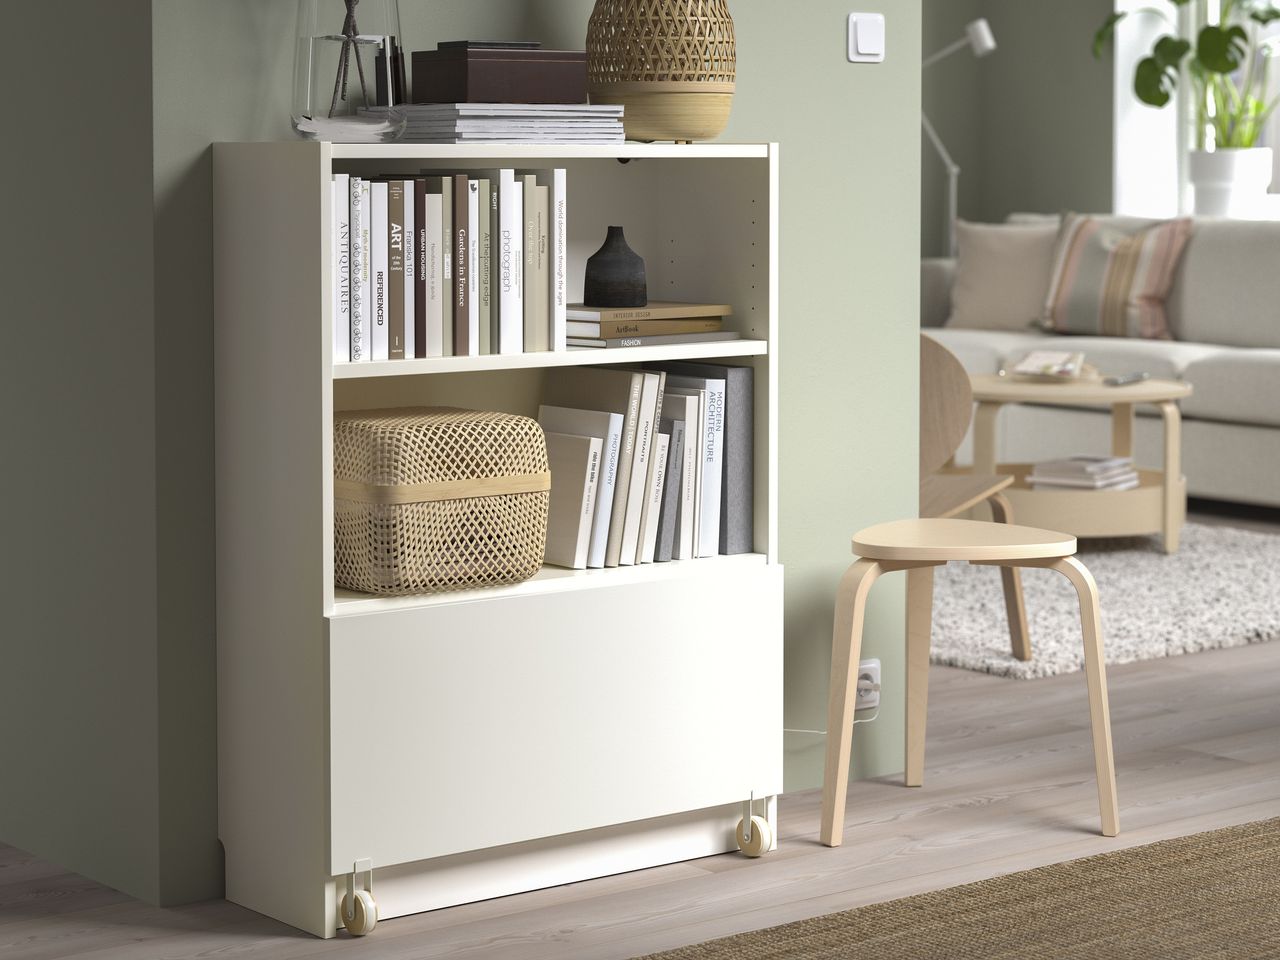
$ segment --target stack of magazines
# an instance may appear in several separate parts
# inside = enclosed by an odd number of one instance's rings
[[[622,106],[602,104],[532,104],[443,103],[439,104],[405,104],[396,108],[407,113],[407,125],[402,139],[409,142],[430,143],[581,143],[607,144],[623,142]],[[366,112],[375,112],[383,108],[369,108]]]
[[[1137,487],[1140,481],[1131,457],[1110,457],[1078,456],[1069,458],[1042,462],[1035,465],[1027,480],[1034,489],[1126,490]]]

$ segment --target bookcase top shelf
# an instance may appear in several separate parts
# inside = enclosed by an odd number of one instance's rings
[[[425,359],[355,362],[340,362],[333,365],[333,379],[360,379],[444,373],[460,373],[586,365],[647,362],[688,359],[714,359],[768,355],[768,342],[764,340],[727,341],[620,348],[571,348],[567,351],[459,357],[455,356]]]
[[[763,159],[768,157],[772,145],[767,143],[708,143],[690,144],[626,142],[619,144],[510,143],[468,144],[393,143],[389,144],[329,143],[332,160],[467,160],[472,159],[511,160],[553,158],[576,159],[602,158],[631,159],[654,158],[715,159],[730,158]]]

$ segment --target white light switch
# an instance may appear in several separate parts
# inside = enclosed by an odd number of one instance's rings
[[[848,61],[856,63],[876,63],[883,62],[885,58],[885,19],[883,14],[873,13],[851,13],[848,18],[847,39]]]

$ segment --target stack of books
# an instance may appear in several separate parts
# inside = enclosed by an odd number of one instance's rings
[[[1029,352],[1012,368],[1012,374],[1015,379],[1038,382],[1066,382],[1076,380],[1081,376],[1084,366],[1084,354],[1080,352],[1039,350]]]
[[[1037,463],[1026,479],[1036,489],[1127,490],[1139,486],[1139,476],[1130,457],[1106,457],[1079,456]]]
[[[428,104],[402,104],[396,108],[407,115],[407,124],[402,139],[410,142],[448,144],[479,143],[566,143],[611,144],[624,142],[622,105],[576,103],[569,104],[432,103]],[[366,108],[366,114],[386,108]]]
[[[640,367],[576,367],[548,371],[538,420],[546,433],[552,480],[545,562],[574,569],[611,567],[752,552],[753,546],[753,368],[719,364],[671,362]]]
[[[345,173],[334,175],[332,188],[334,363],[566,350],[567,208],[566,170],[561,168],[539,170],[499,169],[423,176],[366,178]]]
[[[597,308],[574,303],[567,307],[567,345],[572,348],[609,348],[720,341],[739,339],[739,333],[722,330],[723,318],[733,313],[728,304],[715,304],[657,301],[650,301],[646,306],[637,308]]]

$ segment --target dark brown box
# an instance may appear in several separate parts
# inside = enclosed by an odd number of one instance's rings
[[[559,51],[535,49],[453,48],[414,52],[412,56],[412,103],[584,103],[588,100],[586,88],[586,55],[584,51]]]

